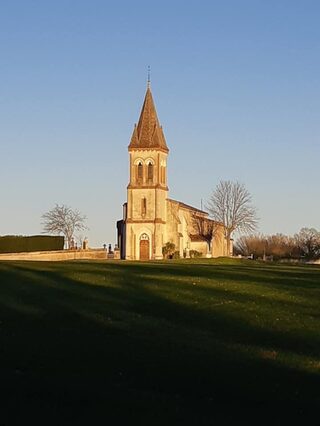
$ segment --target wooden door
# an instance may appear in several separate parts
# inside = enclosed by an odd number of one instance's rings
[[[142,239],[144,240],[140,240],[140,260],[149,260],[149,240],[148,240]]]

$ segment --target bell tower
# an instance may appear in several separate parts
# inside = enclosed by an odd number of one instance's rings
[[[168,191],[167,182],[167,162],[168,150],[162,128],[159,122],[153,99],[149,81],[138,123],[135,125],[128,149],[129,153],[129,166],[130,172],[129,183],[127,187],[127,201],[125,219],[125,258],[134,260],[163,259],[162,248],[166,240],[166,215]]]

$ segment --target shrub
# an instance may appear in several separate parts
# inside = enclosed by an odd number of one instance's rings
[[[172,255],[172,257],[170,258],[175,259],[180,259],[180,252],[179,251],[175,251]]]
[[[167,242],[163,247],[162,250],[163,256],[166,258],[172,258],[175,252],[175,244],[171,242]]]
[[[196,250],[190,250],[190,252],[189,253],[191,258],[197,258],[202,257],[202,253]]]

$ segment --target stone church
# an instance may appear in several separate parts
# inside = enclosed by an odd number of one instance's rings
[[[180,257],[190,257],[195,251],[206,257],[227,255],[223,225],[208,219],[208,213],[181,202],[169,198],[167,175],[167,158],[169,153],[162,127],[159,122],[149,83],[147,89],[138,124],[134,128],[130,143],[128,147],[130,176],[127,188],[127,201],[123,206],[123,219],[117,222],[118,242],[121,258],[131,260],[163,259],[163,247],[169,242],[174,244],[175,251],[179,252]]]

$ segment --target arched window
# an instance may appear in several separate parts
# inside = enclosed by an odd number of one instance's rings
[[[143,180],[143,165],[141,161],[140,161],[137,166],[137,179],[140,184]]]
[[[153,171],[154,167],[152,163],[150,161],[147,168],[147,178],[149,183],[152,182],[153,182]]]

